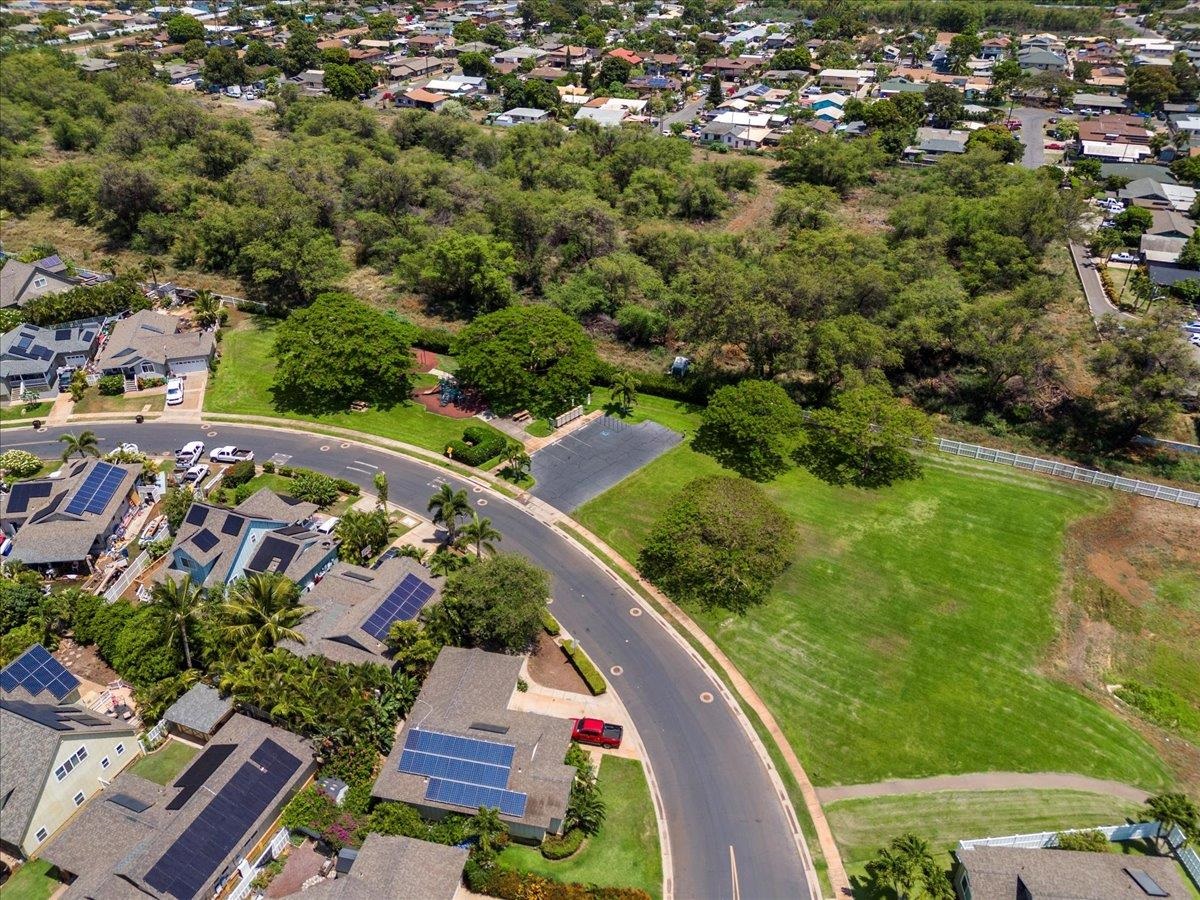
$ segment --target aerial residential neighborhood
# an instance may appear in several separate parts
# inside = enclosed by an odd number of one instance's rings
[[[5,900],[188,898],[604,900],[1126,900],[1200,897],[1200,3],[1195,0],[802,0],[589,2],[441,0],[413,4],[101,0],[4,0],[0,5],[0,895]]]

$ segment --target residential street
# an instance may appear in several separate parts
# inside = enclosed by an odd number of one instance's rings
[[[672,123],[679,122],[686,124],[691,122],[705,105],[705,98],[702,93],[693,101],[687,104],[680,110],[663,116],[660,130],[669,130]]]
[[[1037,169],[1045,162],[1044,146],[1044,127],[1046,120],[1054,115],[1054,110],[1030,107],[1022,107],[1013,110],[1013,118],[1019,119],[1022,124],[1020,139],[1025,147],[1022,165],[1031,169]]]
[[[805,897],[810,895],[792,826],[793,810],[784,804],[746,731],[704,668],[651,616],[630,614],[639,604],[611,575],[574,547],[558,530],[538,520],[521,507],[449,473],[398,455],[328,437],[261,427],[159,423],[136,425],[131,422],[89,425],[105,451],[131,439],[149,453],[165,453],[199,438],[210,447],[228,442],[254,450],[261,462],[283,453],[291,465],[316,469],[370,488],[376,471],[388,473],[392,501],[420,512],[441,482],[467,490],[474,508],[488,516],[503,535],[502,550],[522,553],[553,573],[554,613],[612,681],[640,734],[663,798],[673,858],[673,894],[678,900]],[[5,449],[19,447],[53,459],[61,452],[58,436],[75,428],[3,430]],[[714,694],[718,702],[703,702],[703,694]],[[618,676],[608,675],[616,664],[624,671]]]

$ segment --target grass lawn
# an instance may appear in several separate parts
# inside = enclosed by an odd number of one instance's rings
[[[466,425],[483,426],[479,419],[458,420],[428,412],[418,404],[409,402],[386,411],[373,409],[363,412],[346,412],[315,416],[276,410],[270,390],[275,364],[270,352],[274,338],[274,323],[247,321],[243,326],[223,332],[222,359],[215,374],[209,378],[203,409],[210,412],[266,416],[283,416],[346,428],[408,443],[441,453],[449,441],[460,438]]]
[[[23,403],[12,407],[6,406],[0,408],[0,421],[9,421],[36,418],[44,418],[50,411],[53,405],[50,401],[35,404],[30,410]]]
[[[874,492],[828,486],[797,469],[765,487],[769,495],[796,520],[800,536],[796,556],[766,604],[741,618],[722,611],[691,611],[768,703],[815,783],[823,785],[993,770],[1078,772],[1158,789],[1169,782],[1168,772],[1147,742],[1125,724],[1083,694],[1037,671],[1056,632],[1052,609],[1060,579],[1063,530],[1072,519],[1103,509],[1110,499],[1101,492],[950,458],[930,457],[924,479]],[[688,480],[720,470],[715,463],[683,444],[583,507],[576,516],[627,558],[633,560],[657,512]]]
[[[545,859],[537,848],[512,844],[501,853],[500,861],[511,868],[543,874],[559,880],[610,886],[640,887],[656,898],[661,897],[662,885],[661,858],[653,806],[641,762],[605,755],[599,771],[599,783],[607,809],[607,817],[599,834],[587,840],[578,852],[566,860],[552,861]]]
[[[634,423],[650,420],[685,434],[692,434],[700,424],[700,408],[692,404],[651,395],[639,395],[631,411],[625,416],[614,410],[609,413],[627,422]],[[591,402],[586,409],[587,413],[597,409],[606,409],[612,402],[610,389],[606,387],[593,387],[591,395]]]
[[[171,783],[199,751],[196,747],[174,740],[168,740],[164,745],[152,753],[143,757],[130,768],[130,772],[146,779],[162,785]]]
[[[525,432],[531,436],[540,438],[547,437],[554,431],[548,419],[536,419],[525,428]]]
[[[73,414],[84,414],[114,412],[157,412],[163,410],[165,403],[165,394],[141,395],[121,395],[109,396],[101,395],[96,387],[92,387],[87,390],[82,399],[74,404]]]
[[[24,864],[0,889],[5,900],[43,900],[50,897],[63,883],[50,874],[54,868],[50,863],[40,859],[35,859]]]

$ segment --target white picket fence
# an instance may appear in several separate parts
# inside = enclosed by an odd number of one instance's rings
[[[158,745],[165,735],[167,730],[167,724],[165,720],[160,720],[158,723],[138,738],[145,752],[149,753]]]
[[[104,593],[104,598],[108,603],[112,603],[119,599],[130,586],[145,570],[151,561],[148,554],[143,551],[130,563],[117,579]]]
[[[1159,837],[1160,827],[1156,821],[1139,823],[1105,826],[1089,829],[1071,829],[1060,832],[1044,832],[961,840],[956,847],[960,850],[983,846],[1034,849],[1052,848],[1058,845],[1058,834],[1091,831],[1098,831],[1105,835],[1109,841],[1118,842]],[[1179,827],[1174,827],[1165,839],[1195,884],[1200,888],[1200,853],[1190,846],[1183,846],[1187,840],[1186,834]]]
[[[932,445],[943,452],[1057,477],[1184,505],[1190,507],[1200,508],[1200,493],[1101,472],[1096,470],[1022,454],[1005,451],[943,438],[936,438]]]
[[[252,883],[261,868],[279,855],[288,842],[290,834],[286,828],[281,827],[272,838],[270,842],[253,865],[246,859],[241,860],[237,868],[241,876],[238,884],[227,896],[226,900],[242,900],[249,895],[252,890]]]

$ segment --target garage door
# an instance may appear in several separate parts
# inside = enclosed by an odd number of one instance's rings
[[[195,372],[206,371],[208,367],[208,362],[206,357],[196,357],[198,358],[184,359],[173,361],[170,366],[172,374],[181,374]]]

